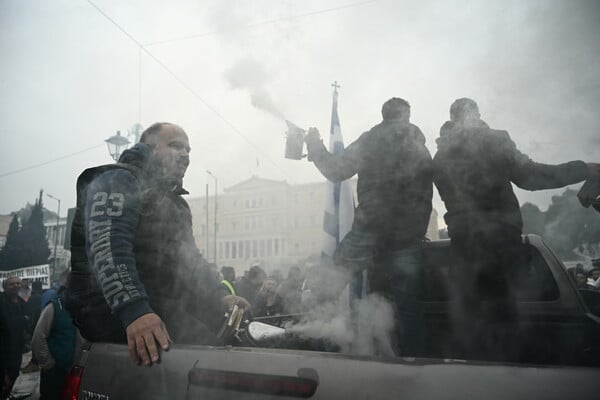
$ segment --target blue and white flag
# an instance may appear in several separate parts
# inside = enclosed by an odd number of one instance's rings
[[[324,231],[322,249],[322,256],[332,257],[337,246],[340,242],[351,229],[354,217],[354,202],[353,193],[350,180],[335,183],[330,181],[327,182],[323,227]],[[333,154],[339,154],[343,152],[344,147],[340,124],[337,109],[337,99],[338,95],[336,82],[334,87],[330,134],[329,152]]]

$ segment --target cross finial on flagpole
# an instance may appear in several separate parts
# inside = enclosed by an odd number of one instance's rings
[[[334,93],[338,94],[337,93],[337,89],[341,87],[338,83],[337,81],[333,81],[335,82],[330,85],[333,87],[334,87]]]

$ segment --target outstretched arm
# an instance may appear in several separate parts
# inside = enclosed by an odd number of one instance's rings
[[[332,154],[326,149],[316,128],[310,128],[305,139],[307,145],[308,155],[308,159],[314,162],[319,171],[330,181],[337,182],[348,179],[358,172],[359,158],[359,150],[360,146],[358,141],[352,143],[339,154]]]
[[[519,187],[526,190],[539,190],[559,188],[584,181],[588,176],[588,169],[586,164],[582,161],[573,161],[556,165],[551,165],[534,162],[531,158],[518,150],[515,144],[510,138],[506,132],[502,132],[506,137],[507,154],[509,155],[512,167],[511,174],[511,180]]]

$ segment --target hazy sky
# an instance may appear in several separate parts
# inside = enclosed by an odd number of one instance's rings
[[[346,144],[380,121],[380,105],[391,96],[405,97],[412,105],[412,121],[423,129],[432,154],[441,124],[448,118],[448,107],[457,97],[471,97],[478,100],[483,118],[493,127],[508,130],[520,149],[539,162],[554,163],[578,159],[600,162],[600,1],[517,1],[280,0],[184,0],[92,1],[98,8],[143,46],[145,51],[86,0],[0,0],[0,138],[0,214],[7,214],[34,200],[40,188],[62,199],[62,214],[75,203],[75,179],[84,168],[112,161],[102,141],[119,130],[126,132],[137,121],[145,127],[156,121],[176,122],[188,132],[192,148],[191,163],[184,184],[193,195],[203,195],[205,183],[214,184],[205,172],[208,168],[217,176],[221,189],[255,175],[296,183],[324,180],[311,163],[283,159],[285,123],[277,116],[285,116],[302,127],[317,126],[325,137],[328,133],[331,108],[331,82],[340,81],[339,113]],[[556,190],[533,193],[518,192],[521,201],[531,200],[545,207]],[[18,173],[10,173],[94,147],[77,155]],[[57,202],[46,198],[46,207],[54,209]],[[442,211],[436,194],[435,206]]]

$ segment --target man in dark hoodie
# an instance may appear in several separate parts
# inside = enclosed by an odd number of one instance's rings
[[[118,163],[88,169],[81,174],[77,183],[77,207],[72,230],[72,271],[67,304],[70,312],[83,337],[92,341],[127,341],[131,357],[135,362],[149,365],[159,360],[159,351],[168,349],[170,338],[180,343],[212,343],[225,308],[237,302],[244,308],[248,307],[245,300],[228,294],[197,249],[193,236],[190,210],[182,195],[188,193],[182,187],[182,180],[189,164],[190,147],[187,136],[179,126],[169,123],[156,123],[143,132],[139,144],[123,153]]]
[[[384,103],[382,109],[383,121],[364,133],[340,153],[335,155],[328,152],[315,128],[310,129],[305,139],[309,158],[326,178],[337,183],[358,174],[357,193],[359,202],[351,230],[336,249],[336,262],[357,271],[368,269],[370,291],[381,294],[394,302],[396,327],[400,337],[400,352],[404,355],[419,355],[423,351],[421,315],[419,307],[420,243],[424,240],[432,207],[432,175],[431,156],[425,145],[425,137],[418,127],[410,123],[410,104],[403,99],[393,98]]]
[[[450,120],[442,126],[437,144],[438,150],[433,160],[434,168],[434,181],[447,210],[444,217],[453,246],[466,262],[462,267],[454,270],[455,294],[458,298],[454,315],[455,335],[463,351],[477,356],[515,358],[517,349],[506,340],[510,334],[515,335],[516,303],[511,285],[517,275],[520,266],[522,222],[518,201],[510,183],[527,190],[538,190],[556,188],[580,182],[588,178],[597,179],[600,173],[599,164],[587,164],[582,161],[573,161],[558,165],[549,165],[537,163],[518,150],[506,131],[491,129],[481,120],[477,103],[471,99],[463,98],[455,101],[450,108]]]

